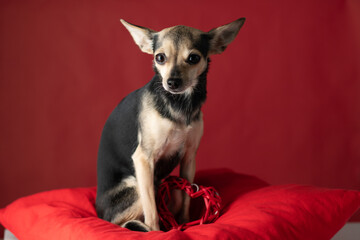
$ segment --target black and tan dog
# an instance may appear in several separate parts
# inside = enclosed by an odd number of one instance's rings
[[[149,83],[125,97],[111,114],[104,127],[101,139],[98,156],[98,184],[96,206],[98,217],[132,230],[143,231],[159,230],[159,220],[155,200],[155,192],[160,181],[164,178],[180,163],[180,176],[192,182],[195,174],[195,157],[203,131],[203,124],[201,107],[206,98],[206,78],[210,56],[224,51],[228,44],[232,42],[246,19],[242,18],[235,21],[207,32],[184,26],[177,26],[164,29],[159,32],[121,21],[142,51],[154,56],[154,67],[155,75]],[[178,201],[178,218],[185,222],[189,220],[189,212],[190,198],[184,194]]]

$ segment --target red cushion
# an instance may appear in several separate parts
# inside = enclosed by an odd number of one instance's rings
[[[349,218],[360,206],[360,191],[322,189],[308,186],[293,185],[270,186],[257,178],[239,174],[226,170],[199,171],[196,182],[201,185],[214,186],[219,192],[223,200],[223,208],[221,217],[213,224],[194,226],[184,231],[172,230],[168,232],[151,232],[147,233],[133,232],[122,228],[97,218],[94,206],[96,189],[91,188],[68,189],[49,191],[22,198],[17,200],[0,211],[0,222],[20,239],[60,239],[85,239],[89,240],[98,239],[128,239],[132,238],[151,239],[222,239],[226,238],[241,239],[330,239],[346,222]],[[193,209],[197,209],[194,203]]]

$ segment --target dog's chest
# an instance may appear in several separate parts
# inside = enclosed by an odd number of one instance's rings
[[[165,153],[167,153],[171,154],[183,148],[185,146],[183,146],[187,139],[187,134],[189,130],[185,128],[176,126],[174,124],[170,124],[166,123],[166,125],[161,126],[160,124],[160,128],[164,127],[166,128],[159,131],[163,133],[160,135],[158,135],[157,139],[159,142],[155,145],[159,145],[160,149],[162,149],[165,155],[169,155]]]
[[[187,141],[192,130],[192,126],[184,126],[173,122],[167,119],[162,117],[154,110],[149,110],[144,112],[141,121],[141,141],[142,147],[146,149],[153,157],[155,161],[160,158],[170,156],[178,152],[182,152],[187,149],[185,149]]]
[[[187,149],[193,145],[199,144],[195,140],[198,138],[195,136],[201,134],[201,130],[197,124],[192,124],[188,125],[176,123],[168,119],[161,117],[159,113],[154,109],[147,109],[142,113],[141,122],[140,120],[141,128],[141,142],[142,146],[153,158],[155,162],[160,159],[167,158],[176,155],[182,155],[186,153]]]

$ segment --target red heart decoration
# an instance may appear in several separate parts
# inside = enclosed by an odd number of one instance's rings
[[[185,179],[178,177],[172,176],[165,178],[159,187],[157,198],[157,205],[159,217],[164,226],[166,230],[176,229],[180,230],[184,230],[190,227],[195,225],[211,223],[215,221],[220,215],[221,203],[221,199],[217,191],[212,187],[206,187],[196,184],[192,184]],[[205,206],[205,210],[202,215],[200,219],[179,225],[176,221],[174,217],[167,207],[169,202],[171,201],[171,190],[179,189],[184,191],[192,198],[203,197]]]

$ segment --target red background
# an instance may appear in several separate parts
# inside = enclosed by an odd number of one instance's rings
[[[255,175],[273,184],[290,183],[309,184],[326,187],[360,189],[360,1],[324,1],[316,0],[294,1],[139,1],[66,1],[1,1],[0,13],[0,208],[19,197],[44,190],[67,187],[92,186],[96,184],[96,167],[97,149],[103,125],[111,111],[124,96],[145,84],[152,76],[152,57],[141,52],[119,21],[121,17],[130,22],[159,30],[166,27],[179,24],[191,26],[205,31],[245,16],[246,22],[236,39],[222,55],[213,56],[208,78],[208,99],[204,107],[205,132],[197,157],[197,169],[228,167],[242,173]]]

